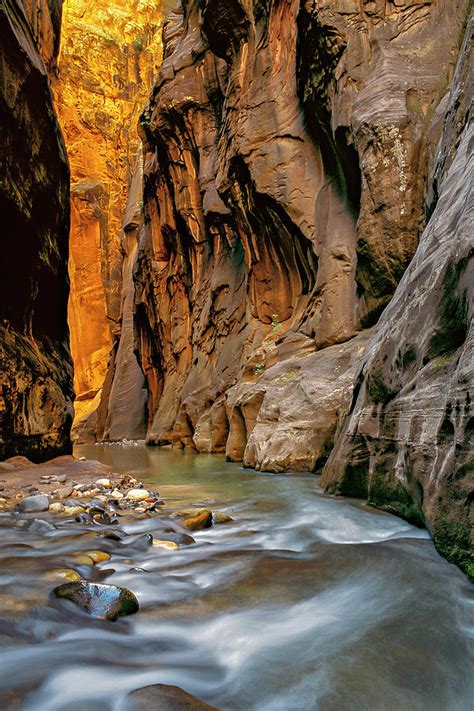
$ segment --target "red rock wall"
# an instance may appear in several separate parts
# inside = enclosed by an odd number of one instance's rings
[[[340,409],[352,386],[353,362],[360,342],[352,341],[352,355],[332,350],[377,320],[413,255],[424,221],[424,203],[429,165],[440,128],[439,105],[452,75],[467,7],[465,0],[361,2],[354,0],[288,1],[190,0],[170,14],[164,33],[164,61],[148,107],[140,118],[145,146],[144,227],[139,246],[136,274],[136,323],[141,362],[149,388],[149,442],[227,452],[227,456],[263,468],[318,467],[330,451]],[[310,376],[301,359],[318,350],[335,360],[329,380],[335,383],[327,423],[314,424],[314,408],[325,400],[325,388],[316,389],[298,412],[296,395]],[[271,366],[286,363],[275,380]],[[273,388],[285,385],[280,401]],[[261,444],[251,436],[257,424]],[[316,359],[314,377],[322,366]]]
[[[17,0],[7,0],[0,6],[0,139],[2,147],[0,170],[0,213],[2,217],[2,256],[0,270],[0,459],[21,453],[36,461],[70,451],[69,433],[72,421],[72,371],[66,315],[68,292],[67,266],[69,219],[69,174],[66,153],[53,105],[49,77],[54,71],[58,45],[61,3],[40,1],[22,3]]]

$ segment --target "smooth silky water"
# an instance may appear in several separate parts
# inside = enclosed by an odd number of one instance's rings
[[[439,557],[426,533],[395,517],[372,510],[356,501],[324,496],[314,476],[262,474],[225,462],[223,458],[129,445],[77,446],[75,454],[104,462],[120,473],[130,472],[165,499],[167,509],[201,505],[231,514],[235,521],[193,534],[197,543],[174,552],[131,545],[126,549],[97,535],[99,526],[63,523],[55,532],[39,533],[14,527],[10,516],[1,515],[0,662],[0,689],[18,692],[0,696],[2,709],[18,697],[19,707],[28,711],[125,711],[125,693],[137,687],[157,683],[178,685],[223,711],[388,710],[472,711],[474,696],[474,607],[471,585],[458,569]],[[43,572],[64,566],[68,553],[96,548],[109,551],[111,560],[96,567],[111,572],[104,582],[126,586],[138,595],[141,612],[113,623],[94,620],[82,612],[50,602]],[[152,532],[159,539],[160,518],[129,519],[122,527],[129,534]]]

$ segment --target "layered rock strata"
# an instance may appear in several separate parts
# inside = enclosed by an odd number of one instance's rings
[[[474,131],[472,109],[474,79],[473,75],[472,38],[474,23],[471,18],[446,109],[443,134],[437,153],[429,205],[431,215],[414,258],[403,277],[391,302],[384,312],[364,355],[350,414],[324,471],[323,482],[330,491],[366,498],[373,504],[428,526],[439,551],[474,577],[474,511],[472,505],[474,486],[474,419],[472,409],[474,394],[474,240],[472,227],[474,219]]]
[[[0,7],[0,140],[2,147],[0,170],[0,213],[2,217],[3,247],[0,272],[0,460],[20,453],[37,462],[70,450],[69,436],[72,420],[72,372],[66,314],[68,294],[67,268],[69,216],[69,172],[65,148],[53,105],[49,78],[54,74],[59,40],[61,5],[60,0],[21,2],[17,0],[4,0]]]
[[[161,23],[166,4],[142,0],[132,6],[125,0],[114,0],[105,4],[94,0],[67,0],[64,10],[58,80],[55,84],[56,99],[71,164],[71,227],[69,268],[71,283],[71,296],[69,304],[69,321],[71,332],[71,347],[75,369],[75,438],[88,440],[105,437],[108,401],[122,325],[122,283],[124,248],[129,240],[124,236],[122,225],[139,142],[136,126],[139,114],[146,100],[161,57]],[[132,348],[125,353],[122,346],[118,357],[136,361]]]
[[[452,77],[468,6],[464,0],[428,2],[413,0],[362,2],[357,0],[289,1],[187,0],[171,13],[164,28],[164,59],[149,105],[140,118],[144,143],[144,223],[140,238],[136,275],[136,324],[141,364],[148,383],[149,444],[171,443],[204,451],[220,451],[255,468],[315,470],[324,464],[351,397],[358,362],[366,336],[360,331],[373,325],[390,298],[415,251],[424,223],[424,202],[435,145],[441,130],[440,102]]]

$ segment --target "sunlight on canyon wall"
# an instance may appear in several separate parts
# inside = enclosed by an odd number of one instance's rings
[[[145,0],[132,5],[128,0],[115,0],[107,3],[95,0],[66,0],[64,5],[58,80],[55,87],[56,102],[71,164],[71,230],[69,269],[71,284],[69,307],[69,322],[71,333],[71,347],[75,368],[76,422],[86,419],[97,407],[114,343],[120,331],[121,276],[123,255],[122,242],[122,222],[139,142],[136,125],[161,60],[161,27],[165,6]]]

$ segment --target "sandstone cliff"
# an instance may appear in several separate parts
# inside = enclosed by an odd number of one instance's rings
[[[371,503],[428,526],[441,553],[462,567],[474,578],[474,512],[472,505],[474,486],[474,420],[472,410],[474,382],[474,176],[473,75],[472,38],[474,22],[471,18],[445,113],[443,136],[437,153],[429,205],[432,213],[414,258],[383,315],[365,353],[350,414],[324,471],[323,482],[330,490],[351,496],[367,497]]]
[[[67,267],[69,216],[69,169],[63,141],[53,106],[49,77],[54,72],[59,39],[61,4],[60,0],[4,0],[0,7],[0,140],[2,147],[0,170],[0,196],[3,242],[0,268],[0,460],[19,453],[37,461],[70,451],[69,433],[72,421],[72,371],[66,315],[68,292]]]
[[[107,437],[108,402],[121,330],[122,270],[127,241],[122,230],[122,223],[139,142],[136,125],[152,84],[155,70],[161,59],[161,23],[166,4],[142,0],[132,6],[127,0],[115,0],[105,3],[94,0],[68,0],[64,8],[58,80],[55,84],[56,101],[71,165],[71,225],[69,270],[71,282],[69,313],[76,396],[75,436],[83,440]],[[115,428],[115,434],[131,436],[138,430],[144,436],[142,412],[131,428]],[[128,404],[124,411],[133,409],[131,402],[143,402],[143,378],[140,387],[127,391]],[[119,358],[136,362],[132,347],[124,354],[122,345]]]
[[[187,0],[171,12],[164,29],[164,60],[148,106],[140,118],[144,143],[144,225],[141,233],[136,274],[136,325],[141,363],[149,388],[149,444],[169,443],[202,451],[225,451],[228,457],[262,469],[320,469],[331,450],[338,421],[350,401],[357,366],[367,335],[361,331],[375,324],[415,252],[424,223],[424,202],[435,145],[441,131],[441,117],[437,109],[452,77],[468,5],[465,0],[361,2],[354,0],[293,1]]]

